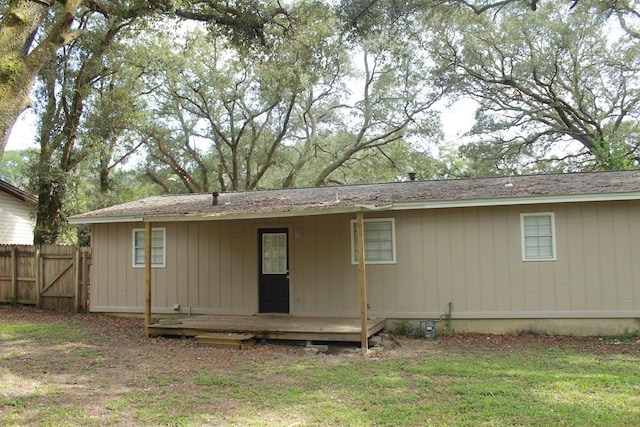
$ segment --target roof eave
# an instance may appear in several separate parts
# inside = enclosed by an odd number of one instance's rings
[[[256,212],[234,212],[228,213],[220,212],[200,214],[161,215],[148,215],[144,217],[144,222],[160,222],[205,221],[228,220],[265,219],[291,217],[309,216],[335,214],[347,213],[351,213],[367,209],[367,207],[355,206],[350,207],[344,207],[280,211]]]
[[[621,201],[630,200],[640,200],[640,192],[628,192],[625,193],[585,194],[581,195],[561,195],[523,196],[503,198],[491,198],[460,200],[441,200],[409,202],[399,202],[393,204],[392,210],[421,209],[453,208],[464,207],[510,206],[516,205],[537,204],[572,203],[581,202]]]
[[[113,223],[120,223],[143,222],[144,218],[140,216],[114,216],[112,217],[71,217],[67,219],[67,222],[74,225],[81,224]]]
[[[38,201],[38,198],[21,190],[20,189],[0,180],[0,190],[11,196],[20,200],[24,202],[29,202],[34,203]]]

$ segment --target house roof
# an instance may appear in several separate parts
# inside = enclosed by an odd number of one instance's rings
[[[37,198],[4,181],[0,179],[0,191],[10,195],[22,201],[27,202],[36,202]]]
[[[472,206],[485,206],[613,200],[640,200],[640,170],[623,171],[516,176],[495,178],[419,181],[309,188],[299,188],[221,193],[218,197],[218,204],[214,206],[212,194],[167,195],[151,197],[74,216],[69,219],[70,223],[128,222],[137,221],[174,221],[258,218],[311,215],[361,211],[420,209]]]

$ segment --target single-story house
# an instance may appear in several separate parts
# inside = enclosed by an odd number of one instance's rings
[[[33,244],[35,223],[34,208],[37,198],[0,179],[0,244],[29,245]]]
[[[259,315],[263,313],[318,317],[361,317],[364,297],[367,316],[391,320],[447,319],[437,325],[461,332],[608,335],[640,328],[640,170],[520,176],[500,178],[396,182],[392,183],[203,194],[169,195],[148,198],[75,216],[69,222],[92,225],[91,311],[111,313],[144,313],[146,273],[153,282],[150,294],[153,315],[177,313],[220,315]],[[359,270],[359,238],[364,239],[365,278]],[[151,230],[151,237],[145,245],[145,229]],[[358,216],[365,230],[360,238]]]

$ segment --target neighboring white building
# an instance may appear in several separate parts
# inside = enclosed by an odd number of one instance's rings
[[[4,181],[0,180],[0,244],[24,244],[29,245],[33,244],[35,222],[35,218],[33,214],[33,206],[37,200],[34,196],[28,194]]]

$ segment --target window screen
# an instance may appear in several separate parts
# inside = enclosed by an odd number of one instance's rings
[[[546,213],[542,214],[522,214],[521,218],[522,236],[522,252],[523,260],[555,260],[555,236],[554,217],[552,213]]]
[[[364,221],[365,258],[365,262],[373,264],[390,263],[395,263],[395,224],[393,219],[373,219]],[[358,263],[359,259],[357,229],[357,221],[352,221],[352,263]]]
[[[166,243],[166,233],[164,228],[154,228],[152,231],[152,246],[151,250],[152,266],[157,267],[164,267],[166,253],[165,249]],[[133,267],[145,267],[145,229],[133,229]]]

